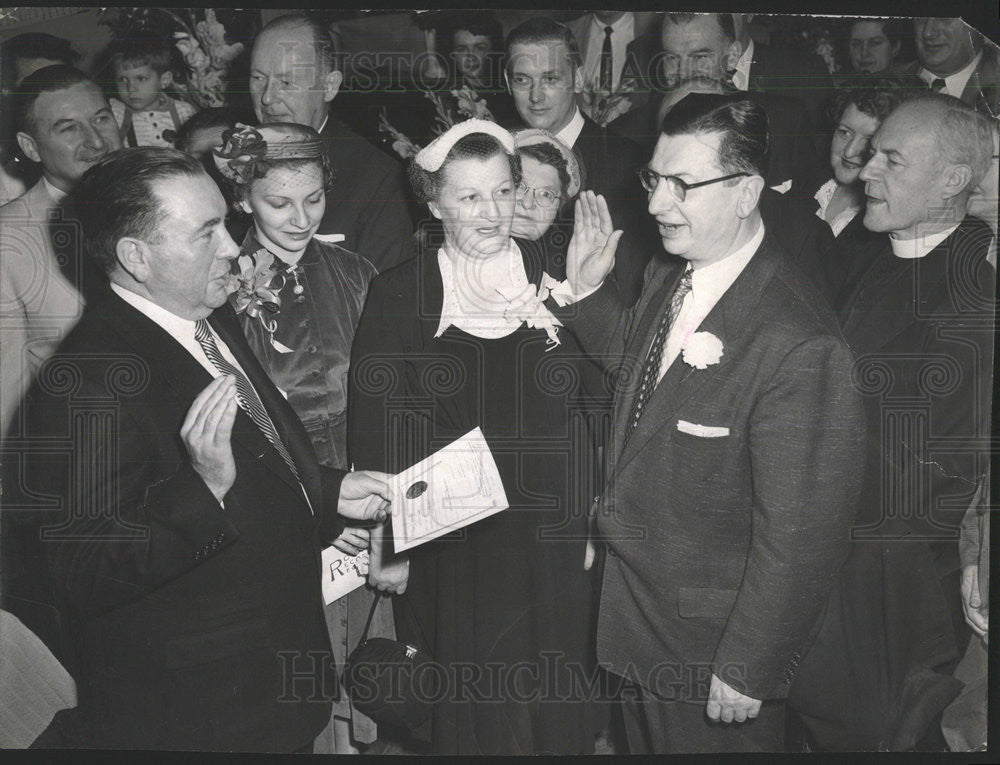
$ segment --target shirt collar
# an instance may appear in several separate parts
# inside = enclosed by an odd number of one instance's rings
[[[744,91],[748,90],[749,84],[749,72],[753,60],[754,46],[753,40],[749,39],[746,47],[736,64],[736,69],[733,78],[733,84],[739,90]]]
[[[959,223],[938,233],[922,236],[914,239],[898,239],[890,236],[890,242],[894,256],[904,259],[915,259],[924,257],[955,231]]]
[[[759,248],[764,238],[764,226],[761,222],[753,236],[743,245],[728,256],[716,262],[698,269],[692,271],[692,298],[706,315],[741,273]]]
[[[579,107],[575,107],[574,116],[566,126],[554,136],[572,149],[581,132],[584,126],[584,119]]]
[[[979,51],[969,64],[954,74],[942,78],[945,82],[944,92],[959,99],[973,73],[976,69],[982,57],[982,51]],[[927,84],[931,84],[934,80],[939,78],[939,76],[921,67],[919,71],[919,75]]]
[[[634,34],[634,12],[626,12],[616,21],[609,25],[600,22],[595,13],[591,17],[592,23],[594,28],[600,35],[603,40],[605,26],[611,26],[612,30],[612,36],[621,34],[626,35],[630,32]]]
[[[67,196],[67,192],[64,191],[55,186],[43,175],[42,180],[47,193],[52,200],[57,203],[61,203]]]
[[[329,121],[329,114],[327,114],[324,118],[324,119],[321,125],[317,131],[318,133],[322,133],[322,132],[326,126],[328,121]]]
[[[112,281],[110,286],[113,291],[126,302],[149,318],[182,344],[186,346],[191,344],[187,341],[194,339],[195,327],[195,322],[178,316],[163,308],[147,298],[132,291]]]

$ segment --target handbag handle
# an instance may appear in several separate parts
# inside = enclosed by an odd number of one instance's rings
[[[361,637],[358,644],[359,646],[365,643],[367,639],[369,630],[379,601],[383,593],[379,590],[375,590],[372,604],[370,608],[365,626]]]
[[[358,647],[365,643],[368,637],[369,630],[379,601],[382,596],[387,594],[379,590],[375,590],[372,604],[370,608],[364,629],[358,643]],[[430,645],[425,636],[423,630],[412,606],[406,598],[402,598],[409,610],[420,637],[423,640],[425,647]]]

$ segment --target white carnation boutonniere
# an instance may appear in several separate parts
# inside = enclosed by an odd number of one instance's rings
[[[709,332],[696,332],[689,337],[682,350],[682,357],[684,362],[698,369],[704,369],[719,362],[723,354],[723,343],[718,337]]]

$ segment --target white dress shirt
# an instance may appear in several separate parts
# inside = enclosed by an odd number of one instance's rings
[[[572,149],[585,124],[584,119],[579,107],[575,107],[574,116],[567,125],[554,135],[557,138]]]
[[[612,92],[619,87],[625,62],[627,46],[635,39],[634,13],[626,12],[617,21],[607,26],[597,19],[596,15],[592,14],[587,47],[583,52],[584,58],[584,81],[590,86],[597,88],[600,82],[601,56],[605,37],[605,26],[612,27],[611,39],[612,61]]]
[[[735,71],[733,75],[733,83],[736,88],[741,91],[747,91],[749,84],[749,76],[754,50],[754,42],[750,38],[746,48],[737,62]]]
[[[959,223],[949,228],[934,234],[918,236],[914,239],[901,239],[890,236],[890,243],[895,256],[904,259],[915,259],[924,257],[957,229]]]
[[[67,194],[68,193],[51,184],[43,174],[42,180],[45,190],[54,203],[59,204],[66,198]]]
[[[692,288],[685,298],[667,338],[657,380],[661,379],[683,349],[690,336],[696,332],[704,319],[712,310],[723,295],[740,275],[760,246],[764,236],[764,226],[761,222],[757,231],[745,244],[723,259],[692,271]],[[726,338],[720,338],[724,344]]]
[[[982,51],[980,51],[967,66],[951,75],[942,78],[921,67],[918,72],[919,77],[929,85],[936,79],[944,79],[945,83],[945,87],[942,92],[960,99],[968,82],[979,63],[982,56]]]

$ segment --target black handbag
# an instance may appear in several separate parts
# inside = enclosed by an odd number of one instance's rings
[[[355,707],[378,724],[413,730],[419,727],[430,718],[437,677],[433,671],[433,660],[427,652],[413,645],[385,638],[368,638],[369,629],[382,593],[376,592],[361,639],[348,658],[344,672],[344,684]]]

